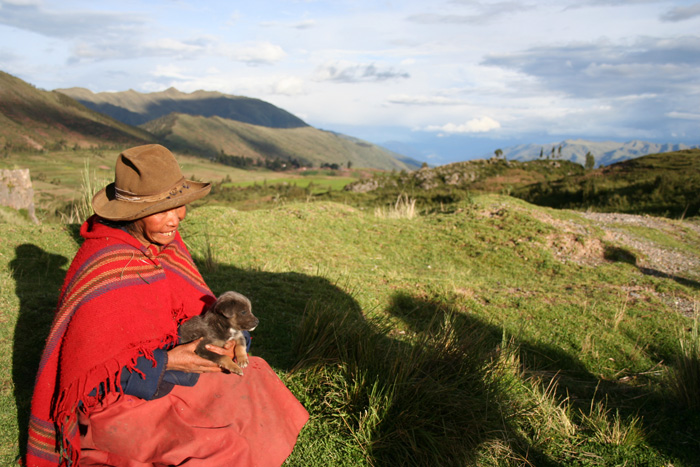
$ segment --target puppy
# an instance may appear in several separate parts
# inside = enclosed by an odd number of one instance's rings
[[[229,291],[222,294],[210,308],[202,315],[193,317],[180,325],[180,339],[184,343],[203,337],[194,351],[200,356],[216,363],[225,370],[242,376],[242,371],[249,363],[243,331],[253,331],[260,321],[252,314],[252,306],[248,298],[236,292]],[[236,363],[225,356],[217,354],[206,349],[206,345],[211,344],[222,347],[228,340],[236,340],[235,352]]]

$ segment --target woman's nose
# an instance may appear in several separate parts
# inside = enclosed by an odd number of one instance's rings
[[[184,207],[179,207],[168,211],[167,222],[169,226],[176,227],[178,226],[180,221],[184,218]]]

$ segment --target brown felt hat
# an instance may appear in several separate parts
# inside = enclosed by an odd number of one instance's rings
[[[128,221],[138,219],[187,204],[208,194],[211,188],[211,184],[192,181],[185,179],[173,154],[163,146],[156,144],[150,144],[127,149],[118,156],[115,168],[115,182],[108,185],[93,197],[92,206],[96,214],[105,219],[117,221]]]

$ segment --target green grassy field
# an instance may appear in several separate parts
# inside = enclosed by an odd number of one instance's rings
[[[12,154],[0,156],[0,169],[26,168],[30,170],[35,197],[38,219],[50,221],[71,219],[71,203],[80,202],[86,180],[90,184],[100,188],[111,182],[114,175],[114,162],[119,152],[117,149],[84,149]],[[361,172],[348,170],[340,172],[325,170],[310,170],[295,172],[278,172],[267,170],[244,170],[216,163],[203,158],[178,154],[177,158],[183,173],[187,178],[210,182],[221,187],[246,189],[252,186],[267,187],[269,192],[278,192],[277,186],[283,190],[288,187],[298,187],[311,195],[342,190],[344,186],[362,176]],[[258,193],[253,192],[240,195],[244,198],[256,197]]]
[[[300,466],[355,465],[602,465],[697,465],[700,448],[700,403],[692,395],[697,385],[698,338],[693,336],[694,321],[672,305],[680,300],[698,305],[700,270],[690,268],[680,277],[649,274],[628,257],[643,259],[645,254],[624,245],[609,244],[601,227],[573,212],[537,207],[507,196],[478,196],[441,211],[409,218],[376,217],[372,211],[329,202],[287,203],[271,209],[239,211],[223,206],[205,206],[190,211],[181,231],[214,293],[234,289],[249,296],[261,323],[254,333],[253,353],[267,359],[312,414],[287,465]],[[45,224],[34,226],[8,211],[0,211],[0,417],[0,464],[13,464],[26,437],[26,419],[33,378],[66,267],[78,246],[77,225]],[[656,231],[628,229],[629,233],[697,259],[700,236],[684,222],[665,220],[667,227]],[[625,251],[617,260],[594,245]]]
[[[349,183],[356,180],[356,178],[350,177],[324,176],[305,176],[302,178],[297,177],[291,178],[274,178],[269,183],[293,185],[297,187],[305,189],[310,188],[311,194],[332,191],[340,191]],[[267,184],[269,180],[265,179],[261,182],[258,180],[249,180],[238,182],[224,183],[223,186],[240,187],[249,187],[262,184]]]

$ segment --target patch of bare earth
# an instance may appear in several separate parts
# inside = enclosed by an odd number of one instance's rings
[[[547,237],[547,244],[556,257],[561,261],[593,266],[609,261],[624,261],[636,265],[643,274],[672,279],[696,289],[700,288],[700,259],[698,255],[656,243],[626,230],[624,226],[639,226],[662,231],[672,235],[682,235],[683,228],[687,227],[700,235],[700,225],[686,222],[681,225],[678,221],[662,218],[627,214],[580,212],[581,216],[592,221],[605,232],[602,240],[593,235],[591,226],[571,220],[562,220],[553,218],[547,214],[541,212],[537,214],[538,219],[556,227],[557,231]],[[698,299],[677,294],[668,294],[652,292],[667,305],[686,316],[698,316]],[[611,249],[619,252],[624,255],[622,259],[609,257]],[[640,291],[631,289],[627,291],[631,299],[635,299]]]

